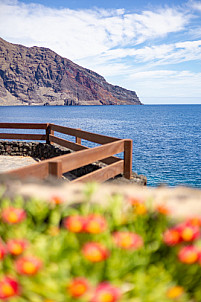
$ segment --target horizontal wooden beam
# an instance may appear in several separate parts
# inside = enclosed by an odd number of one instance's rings
[[[19,129],[46,129],[47,127],[47,123],[0,123],[0,128],[5,128],[12,129],[10,128]]]
[[[13,175],[17,176],[21,178],[36,178],[43,179],[49,176],[49,165],[47,161],[43,161],[45,162],[41,162],[24,167],[23,167],[13,170],[5,172],[4,174]]]
[[[103,159],[124,151],[124,140],[120,140],[112,143],[109,143],[105,145],[96,147],[65,155],[60,156],[60,158],[59,158],[62,162],[62,173],[66,173],[67,172],[78,168],[89,164]]]
[[[46,135],[38,134],[25,134],[9,133],[0,133],[0,139],[12,139],[29,140],[46,140]]]
[[[106,167],[99,169],[88,174],[78,178],[70,182],[76,183],[74,182],[89,182],[94,181],[99,182],[103,182],[107,180],[116,176],[117,175],[122,173],[123,172],[124,162],[122,159],[121,161],[114,163]]]
[[[61,126],[53,124],[50,124],[50,128],[55,131],[65,134],[77,137],[93,142],[100,144],[105,144],[121,140],[118,138],[116,138],[102,135],[89,132],[77,129]]]
[[[74,151],[77,151],[89,149],[88,147],[71,142],[67,140],[56,137],[52,135],[49,135],[50,139],[50,142],[52,142],[64,147],[68,148]],[[109,157],[101,160],[99,161],[109,165],[110,164],[120,161],[121,159],[117,157],[113,156]]]

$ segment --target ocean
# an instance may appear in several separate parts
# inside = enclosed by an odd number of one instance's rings
[[[201,188],[201,105],[146,105],[142,106],[26,106],[0,107],[0,122],[40,122],[48,122],[101,134],[121,138],[128,138],[133,140],[133,171],[146,176],[148,181],[148,186],[157,186],[162,184],[166,184],[170,186],[183,185],[194,187]],[[88,146],[94,146],[93,143],[82,142]],[[20,130],[24,134],[27,130]],[[1,128],[0,132],[5,132]],[[34,133],[34,129],[30,132]]]

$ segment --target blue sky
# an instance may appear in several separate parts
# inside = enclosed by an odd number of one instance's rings
[[[144,104],[171,104],[182,103],[201,104],[201,1],[154,1],[132,0],[104,0],[100,1],[94,0],[55,0],[26,0],[22,1],[14,0],[0,0],[0,36],[9,42],[21,44],[28,46],[42,46],[50,48],[62,56],[67,58],[82,66],[95,71],[105,77],[108,82],[131,90],[135,90]]]

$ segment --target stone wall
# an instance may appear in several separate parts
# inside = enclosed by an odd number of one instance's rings
[[[42,159],[46,159],[70,153],[70,150],[52,145],[47,144],[45,143],[33,142],[5,141],[0,141],[0,155],[21,156],[28,156],[42,160]]]

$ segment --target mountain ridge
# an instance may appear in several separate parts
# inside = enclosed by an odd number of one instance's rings
[[[0,38],[0,105],[89,105],[142,105],[135,91],[128,90],[119,86],[110,84],[99,74],[89,69],[82,67],[68,59],[60,56],[55,52],[48,48],[35,46],[31,47],[27,47],[19,44],[12,44]]]

